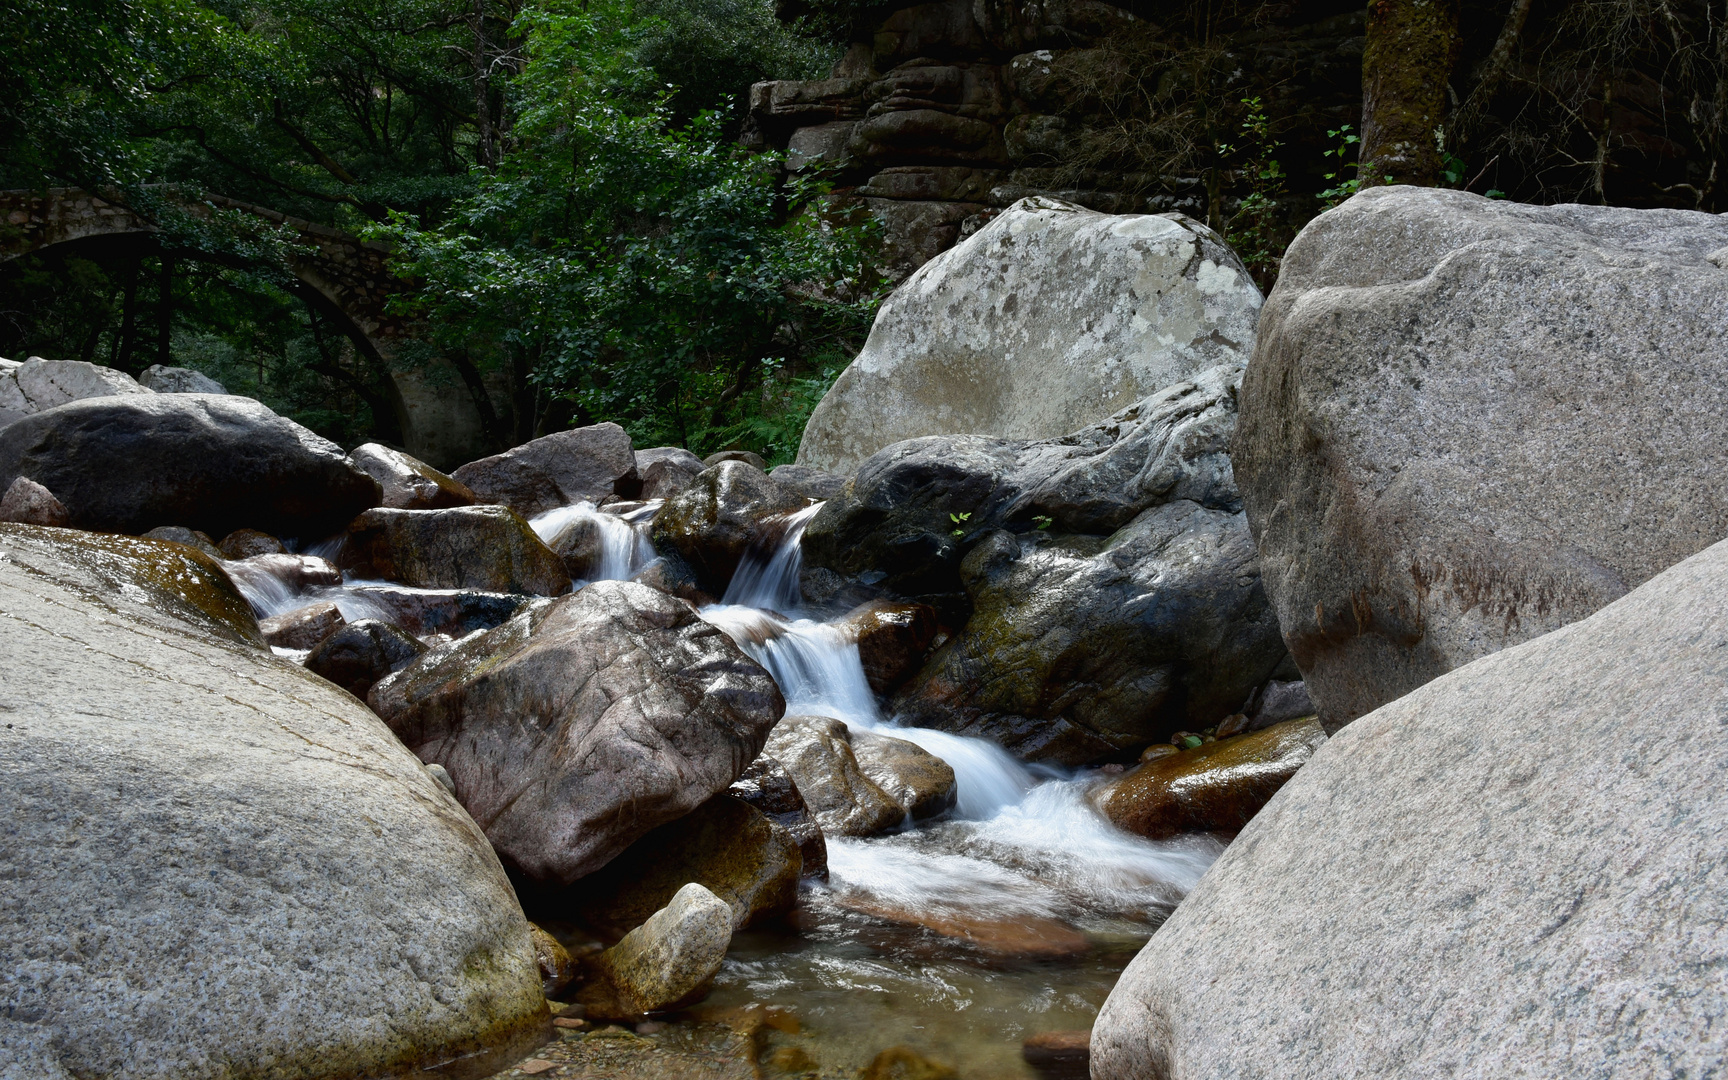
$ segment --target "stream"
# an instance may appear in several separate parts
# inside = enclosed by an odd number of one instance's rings
[[[775,548],[747,554],[721,602],[698,611],[773,674],[787,702],[787,715],[823,715],[916,744],[947,762],[957,776],[957,806],[940,817],[875,838],[828,837],[829,880],[807,880],[789,926],[738,933],[710,997],[691,1012],[702,1017],[752,1005],[782,1007],[798,1017],[797,1031],[772,1031],[773,1045],[802,1052],[833,1075],[854,1075],[885,1048],[899,1044],[956,1067],[964,1080],[1038,1076],[1021,1058],[1021,1040],[1038,1032],[1088,1028],[1124,966],[1223,849],[1210,836],[1153,842],[1114,828],[1086,797],[1101,774],[1025,765],[991,742],[895,723],[868,687],[856,642],[806,611],[799,590],[801,536],[820,503],[790,517]],[[597,524],[602,545],[594,580],[632,578],[657,556],[648,537],[656,502],[619,517],[583,503],[543,513],[529,523],[544,541],[586,520]],[[352,580],[300,590],[264,574],[239,575],[235,582],[262,617],[318,600],[334,601],[346,619],[391,618],[379,589],[439,593],[389,583]],[[335,550],[320,545],[303,553],[331,557]]]

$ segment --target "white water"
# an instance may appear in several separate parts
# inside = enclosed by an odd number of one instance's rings
[[[802,598],[799,586],[799,575],[802,563],[801,540],[807,524],[823,506],[821,501],[786,518],[784,535],[770,557],[763,560],[757,552],[748,553],[728,585],[722,604],[766,609],[779,612],[790,612],[800,606]]]
[[[558,539],[568,531],[590,522],[598,529],[600,540],[600,557],[589,580],[628,580],[656,556],[648,535],[648,522],[661,504],[657,499],[625,516],[600,512],[593,502],[586,501],[548,511],[533,518],[530,525],[542,541],[555,549]]]

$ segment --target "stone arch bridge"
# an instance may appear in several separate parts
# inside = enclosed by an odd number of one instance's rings
[[[438,466],[451,467],[488,450],[478,408],[455,367],[442,359],[405,365],[401,353],[417,337],[412,320],[388,311],[388,302],[404,288],[386,265],[390,249],[339,230],[222,196],[176,200],[183,209],[206,218],[215,210],[238,211],[292,230],[297,242],[289,245],[286,269],[294,276],[293,291],[344,331],[358,351],[388,376],[386,388],[404,444],[410,452]],[[122,203],[73,188],[41,191],[0,191],[0,263],[61,245],[93,242],[103,238],[140,237],[150,244],[161,229]]]

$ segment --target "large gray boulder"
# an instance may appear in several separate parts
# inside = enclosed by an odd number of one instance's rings
[[[1366,192],[1311,222],[1290,247],[1260,325],[1259,341],[1242,390],[1242,423],[1233,451],[1236,472],[1284,634],[1324,720],[1334,728],[1480,656],[1572,623],[1728,532],[1728,250],[1728,218],[1685,211],[1510,204],[1448,190],[1393,187]]]
[[[1252,348],[1261,295],[1241,264],[1216,233],[1183,215],[1107,215],[1043,196],[1017,202],[974,236],[923,265],[883,303],[864,348],[812,413],[799,448],[797,464],[846,474],[887,445],[916,437],[960,433],[1019,439],[1051,438],[1104,419],[1160,389],[1221,364],[1243,364]]]
[[[1720,990],[1728,953],[1728,791],[1722,784],[1728,687],[1728,541],[1680,563],[1613,604],[1563,629],[1468,664],[1359,719],[1323,746],[1250,823],[1126,970],[1100,1013],[1091,1043],[1094,1080],[1180,1080],[1221,1077],[1435,1078],[1711,1076],[1728,1056],[1728,999]]]
[[[476,502],[476,495],[460,482],[408,454],[377,443],[368,443],[355,448],[348,456],[352,464],[378,482],[382,492],[382,506],[392,509],[425,510],[467,506]]]
[[[149,367],[143,372],[138,381],[141,386],[158,393],[201,393],[224,394],[228,393],[223,384],[204,374],[192,369],[157,364]]]
[[[6,880],[0,911],[0,1074],[17,1078],[124,1077],[134,1080],[208,1080],[289,1075],[307,1080],[419,1074],[481,1077],[507,1065],[544,1039],[546,1014],[528,928],[501,867],[475,823],[382,724],[353,698],[262,647],[250,611],[212,560],[179,544],[0,524],[0,702],[0,861]]]
[[[493,456],[470,462],[453,471],[452,478],[470,489],[479,501],[504,504],[526,518],[584,500],[598,503],[610,497],[635,498],[642,487],[630,438],[618,424],[604,423],[547,435]]]
[[[381,578],[423,588],[557,595],[567,591],[572,583],[561,558],[546,546],[521,516],[504,506],[486,505],[430,510],[372,509],[358,516],[349,524],[337,556],[338,564],[364,578]]]
[[[355,515],[380,501],[379,484],[348,462],[341,448],[250,398],[223,395],[148,393],[88,398],[59,405],[0,428],[0,491],[21,474],[47,487],[67,508],[73,525],[81,529],[138,534],[167,524],[180,526],[223,537],[239,528],[259,529],[278,536],[317,540],[339,531]]]
[[[155,392],[122,371],[82,361],[51,361],[32,356],[22,364],[8,363],[0,366],[0,427],[32,414],[72,401],[95,397],[149,394]]]
[[[376,685],[367,700],[412,751],[446,768],[462,801],[504,860],[533,881],[567,884],[599,868],[650,830],[689,812],[732,783],[756,755],[785,707],[771,676],[685,602],[632,582],[602,581],[551,602],[537,602],[494,630],[430,653]]]

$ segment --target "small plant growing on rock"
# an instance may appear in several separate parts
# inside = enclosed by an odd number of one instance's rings
[[[972,515],[969,513],[963,513],[959,514],[949,513],[950,522],[956,526],[952,531],[952,535],[956,537],[962,537],[966,531],[965,525]]]

